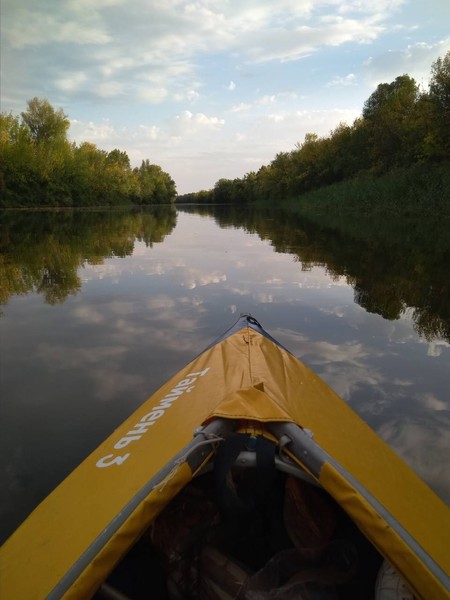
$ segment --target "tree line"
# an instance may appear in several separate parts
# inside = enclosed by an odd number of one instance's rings
[[[177,202],[214,203],[243,203],[261,200],[278,200],[297,197],[325,186],[360,177],[370,176],[375,177],[397,170],[404,170],[416,165],[442,165],[450,161],[450,51],[443,57],[433,62],[428,90],[422,90],[412,77],[406,74],[399,76],[392,82],[379,84],[364,104],[361,116],[350,125],[341,122],[328,136],[320,137],[313,133],[307,133],[303,142],[292,151],[278,153],[271,163],[262,167],[256,172],[249,172],[242,178],[218,180],[212,189],[179,196]]]
[[[67,135],[71,123],[62,109],[57,110],[45,99],[35,98],[27,102],[27,110],[16,116],[11,113],[0,113],[0,208],[10,207],[124,205],[142,205],[172,203],[176,196],[176,186],[170,175],[148,160],[143,160],[140,167],[132,168],[127,153],[118,149],[109,152],[99,149],[94,143],[84,142],[78,145],[69,141]]]

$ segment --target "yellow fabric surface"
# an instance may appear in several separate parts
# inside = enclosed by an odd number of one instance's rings
[[[377,513],[352,487],[330,464],[326,464],[323,468],[321,473],[320,482],[330,493],[353,519],[363,533],[370,538],[375,547],[385,556],[398,572],[402,574],[403,578],[418,600],[428,600],[432,598],[441,599],[450,598],[449,593],[422,562],[417,560],[416,556],[410,550],[408,546],[399,536]]]
[[[192,474],[188,465],[183,463],[171,472],[165,480],[155,488],[152,492],[127,521],[117,532],[113,539],[102,550],[84,571],[67,593],[63,596],[64,600],[73,600],[83,598],[91,598],[98,586],[98,582],[102,582],[107,577],[111,570],[120,560],[143,533],[147,524],[151,522],[174,496],[190,481]],[[151,584],[149,584],[149,591],[151,594]]]
[[[238,391],[225,398],[213,411],[209,416],[208,420],[214,417],[218,417],[234,419],[247,419],[263,422],[277,421],[289,422],[292,420],[288,413],[272,400],[260,389],[256,387],[250,387]]]

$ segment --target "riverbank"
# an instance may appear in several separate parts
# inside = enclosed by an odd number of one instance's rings
[[[304,194],[299,197],[283,200],[279,204],[285,210],[323,222],[334,221],[343,217],[409,217],[450,219],[450,163],[433,166],[427,165],[416,165],[408,169],[397,169],[378,177],[369,174],[325,187]]]

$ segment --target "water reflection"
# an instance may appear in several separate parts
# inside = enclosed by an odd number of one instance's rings
[[[415,274],[406,255],[403,265],[379,262],[400,253],[281,215],[216,209],[203,209],[203,216],[184,209],[176,215],[173,209],[141,212],[73,213],[8,213],[2,215],[0,276],[4,314],[0,321],[1,381],[0,472],[4,494],[0,500],[0,539],[9,534],[43,497],[153,391],[230,326],[239,312],[252,312],[272,334],[330,384],[445,500],[450,499],[450,478],[448,474],[449,416],[448,381],[450,346],[439,330],[448,331],[448,319],[433,289],[446,290],[440,252],[421,261],[430,272]],[[440,326],[427,329],[427,338],[420,334],[410,315],[421,308]],[[379,306],[389,282],[396,288],[391,294],[413,309],[396,311]],[[378,310],[369,312],[355,301],[355,290],[366,290]],[[416,292],[416,305],[406,300],[408,278],[426,292],[424,299]]]
[[[381,244],[379,238],[380,226],[372,220],[368,225],[360,220],[357,225],[358,236],[345,233],[340,229],[325,228],[287,214],[268,210],[244,210],[231,207],[203,206],[180,208],[186,212],[213,216],[220,227],[241,227],[265,240],[269,240],[277,252],[294,254],[304,271],[316,266],[324,267],[332,278],[344,277],[353,288],[355,301],[369,312],[377,314],[388,320],[398,319],[409,310],[418,332],[428,340],[439,339],[450,341],[450,280],[447,269],[450,255],[450,240],[446,230],[437,243],[431,244],[430,235],[436,243],[436,229],[411,239],[411,230],[401,223],[398,231],[390,231]],[[108,257],[124,257],[132,254],[136,241],[142,241],[148,246],[161,242],[176,226],[176,213],[174,209],[161,207],[143,212],[84,212],[80,211],[18,212],[3,213],[0,242],[0,302],[6,303],[11,295],[38,291],[50,305],[62,302],[70,295],[78,292],[82,285],[77,269],[86,264],[99,265]],[[186,287],[198,286],[193,274],[187,275]],[[224,274],[210,273],[208,277],[221,278]]]
[[[6,303],[12,295],[23,294],[35,291],[42,295],[49,304],[64,302],[69,295],[76,294],[81,288],[82,284],[77,270],[86,264],[99,265],[108,257],[123,257],[131,255],[136,241],[143,241],[147,247],[162,242],[165,236],[172,231],[176,224],[176,210],[170,207],[157,207],[153,209],[137,211],[37,211],[9,211],[1,213],[0,258],[0,302]]]
[[[418,333],[428,340],[439,339],[450,341],[450,279],[447,274],[450,257],[450,238],[447,224],[439,222],[423,227],[422,222],[387,221],[385,216],[376,218],[328,222],[328,227],[276,210],[244,210],[232,207],[217,206],[181,207],[186,212],[213,216],[221,227],[242,227],[270,241],[277,252],[294,254],[305,271],[315,265],[324,267],[331,276],[337,278],[344,276],[355,292],[353,299],[368,312],[378,314],[389,320],[399,319],[405,312],[410,311]]]

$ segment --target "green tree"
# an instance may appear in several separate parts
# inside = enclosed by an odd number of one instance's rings
[[[432,122],[430,124],[429,132],[427,140],[429,150],[432,157],[440,159],[446,159],[450,158],[450,51],[443,58],[439,58],[432,64],[429,91],[429,98],[431,105]]]
[[[411,158],[411,115],[414,111],[419,97],[419,89],[414,79],[406,75],[401,75],[389,84],[381,83],[364,104],[363,115],[368,127],[369,139],[369,150],[375,169],[387,170],[393,166],[409,163]]]
[[[139,191],[138,202],[141,204],[156,204],[171,203],[175,201],[176,195],[176,188],[175,183],[169,175],[158,165],[153,164],[147,159],[142,161],[140,168],[134,170],[137,177],[139,186]]]
[[[233,181],[225,178],[221,178],[215,183],[214,188],[214,202],[221,204],[222,203],[228,203],[232,202],[233,192]]]
[[[109,204],[124,204],[139,195],[139,184],[136,175],[131,168],[130,160],[126,152],[115,149],[107,154],[105,158],[105,179],[107,187],[110,191]]]
[[[17,199],[24,196],[28,196],[29,192],[29,182],[32,175],[32,166],[34,158],[34,154],[28,128],[16,117],[11,114],[0,113],[0,206],[7,206],[17,204]]]
[[[38,143],[44,142],[45,143],[54,142],[58,140],[66,139],[67,132],[70,126],[70,122],[67,116],[62,109],[56,110],[52,107],[48,100],[35,97],[28,101],[28,110],[21,113],[23,121],[29,129],[32,139]]]
[[[450,110],[450,51],[448,51],[444,58],[439,58],[432,64],[431,71],[431,78],[429,88],[430,96],[439,104],[443,111],[449,114]]]
[[[144,161],[139,169],[132,169],[127,153],[118,149],[107,152],[88,142],[77,145],[68,141],[67,134],[70,122],[62,110],[55,110],[49,102],[35,97],[28,101],[28,110],[21,113],[21,117],[0,113],[0,206],[75,206],[170,203],[176,198],[176,186],[171,177],[158,166],[150,164],[148,160]]]

